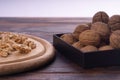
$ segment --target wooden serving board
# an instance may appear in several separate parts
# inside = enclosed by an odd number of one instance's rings
[[[33,41],[34,41],[36,45],[36,49],[31,51],[30,53],[26,54],[21,54],[23,55],[18,54],[12,55],[6,58],[4,58],[0,57],[0,75],[2,75],[16,73],[31,70],[29,69],[33,69],[42,65],[48,62],[54,57],[54,48],[48,41],[44,40],[44,39],[29,35],[24,35],[27,37]]]

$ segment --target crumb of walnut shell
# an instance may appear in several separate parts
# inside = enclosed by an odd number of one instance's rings
[[[75,29],[73,33],[74,38],[78,40],[79,40],[79,37],[80,33],[84,31],[89,29],[89,26],[86,24],[81,24],[79,25],[75,28]]]
[[[109,45],[105,45],[105,46],[100,47],[98,50],[102,51],[105,50],[110,50],[115,49],[113,47]]]
[[[107,13],[103,11],[100,11],[98,12],[93,16],[92,23],[99,22],[101,22],[108,23],[109,19],[109,17]]]
[[[81,49],[83,46],[79,41],[74,43],[73,42],[72,46],[78,49]]]
[[[79,40],[82,45],[89,45],[98,46],[100,42],[101,39],[99,34],[92,30],[85,30],[87,31],[83,31],[79,36]]]
[[[86,46],[80,49],[82,52],[89,52],[98,51],[98,50],[95,46],[89,45],[87,46]]]
[[[110,45],[114,48],[120,48],[120,30],[117,30],[113,32],[110,37]]]
[[[74,38],[72,34],[63,34],[60,38],[64,41],[69,44],[73,44],[76,40]]]
[[[120,15],[114,15],[110,17],[109,22],[110,23],[108,23],[111,28],[111,31],[120,30]]]
[[[102,41],[106,41],[105,42],[109,40],[109,37],[111,32],[110,27],[106,24],[102,22],[95,22],[97,23],[93,23],[91,27],[91,30],[97,31],[95,32],[98,33],[101,37]]]

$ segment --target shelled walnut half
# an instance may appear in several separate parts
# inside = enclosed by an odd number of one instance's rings
[[[32,41],[30,40],[25,36],[21,34],[16,33],[4,32],[0,32],[0,56],[3,57],[7,57],[12,54],[16,52],[21,54],[25,54],[31,52],[31,50],[36,48],[36,44]]]

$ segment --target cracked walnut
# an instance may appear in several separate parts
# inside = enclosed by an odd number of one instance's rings
[[[11,54],[16,52],[22,54],[31,52],[31,50],[36,48],[36,44],[32,41],[28,39],[28,38],[21,34],[6,32],[0,32],[0,56],[3,57],[7,57]]]

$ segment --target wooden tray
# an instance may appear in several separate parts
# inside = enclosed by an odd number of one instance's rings
[[[51,60],[54,56],[55,55],[54,52],[54,48],[48,41],[44,40],[44,39],[29,35],[24,35],[36,41],[37,43],[38,41],[39,46],[34,52],[34,50],[30,53],[26,55],[18,56],[20,57],[12,56],[8,58],[0,58],[0,75],[3,75],[15,73],[26,71],[39,67],[45,64]]]

